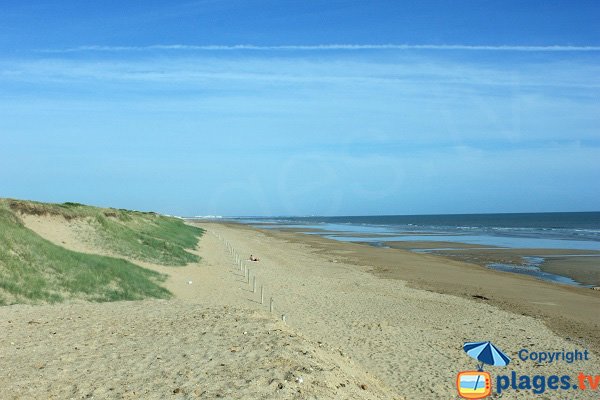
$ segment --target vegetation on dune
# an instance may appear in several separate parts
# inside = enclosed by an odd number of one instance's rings
[[[25,228],[17,216],[0,203],[0,304],[58,302],[71,298],[98,301],[135,300],[149,297],[160,298],[168,298],[171,294],[158,284],[165,280],[166,276],[140,267],[125,260],[102,256],[83,254],[67,250],[44,239],[29,229]]]
[[[0,199],[0,304],[60,302],[67,299],[79,299],[98,302],[149,298],[169,298],[172,294],[159,284],[166,279],[165,275],[143,268],[123,259],[75,252],[49,242],[25,226],[20,218],[21,214],[60,216],[68,220],[81,219],[94,229],[93,243],[115,254],[164,265],[184,265],[198,260],[198,256],[186,251],[195,247],[202,232],[199,228],[186,225],[179,219],[166,217],[151,213],[123,210],[96,208],[75,203],[49,204],[18,200]]]
[[[94,237],[90,238],[93,244],[114,254],[143,261],[164,265],[180,266],[199,261],[199,257],[187,251],[194,248],[203,232],[200,228],[187,225],[180,219],[162,216],[155,213],[91,207],[75,203],[52,204],[15,200],[5,200],[9,208],[16,213],[35,215],[61,216],[68,220],[81,219],[86,221],[95,231]]]

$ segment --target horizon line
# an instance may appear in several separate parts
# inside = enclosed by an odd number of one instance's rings
[[[234,216],[220,215],[192,216],[179,216],[180,218],[187,219],[247,219],[256,218],[260,219],[265,218],[324,218],[369,217],[387,217],[400,216],[404,217],[419,216],[449,216],[453,215],[457,216],[468,215],[493,215],[516,214],[544,214],[589,213],[600,213],[600,210],[595,211],[591,211],[538,211],[500,212],[486,212],[464,213],[448,213],[434,214],[430,213],[422,214],[368,214],[360,215],[356,214],[346,215],[280,215],[238,215]]]

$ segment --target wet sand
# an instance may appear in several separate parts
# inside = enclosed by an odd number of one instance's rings
[[[496,246],[488,246],[473,244],[455,242],[439,241],[386,241],[382,243],[386,246],[393,248],[406,250],[421,249],[460,249],[483,248],[492,248]],[[366,242],[363,242],[363,244],[370,244]]]
[[[559,257],[547,258],[541,266],[541,269],[548,272],[568,276],[577,281],[582,283],[596,286],[600,286],[600,256],[596,257],[575,257],[561,256]]]
[[[415,242],[393,241],[395,242],[384,242],[384,245],[395,249],[426,251],[430,254],[475,264],[485,267],[493,263],[516,265],[521,265],[525,263],[523,257],[540,257],[545,259],[539,267],[542,271],[570,278],[585,285],[600,286],[600,251],[586,250],[554,249],[511,249],[488,246],[483,246],[452,242],[433,242],[429,241]]]

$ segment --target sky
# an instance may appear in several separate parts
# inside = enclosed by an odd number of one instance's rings
[[[0,196],[55,202],[68,201],[189,216],[368,215],[572,211],[600,211],[600,7],[598,1],[369,1],[307,0],[95,1],[0,1]]]

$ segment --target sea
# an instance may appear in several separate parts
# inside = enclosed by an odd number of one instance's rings
[[[374,246],[385,246],[385,242],[394,241],[425,242],[457,242],[485,246],[515,249],[562,249],[561,255],[597,257],[600,265],[600,257],[593,252],[600,251],[600,212],[554,212],[548,213],[451,214],[445,215],[392,215],[370,216],[338,216],[332,217],[312,216],[290,217],[244,217],[232,218],[238,222],[253,225],[264,229],[293,228],[310,235],[318,235],[335,240],[368,243]],[[524,265],[490,264],[490,268],[527,274],[543,279],[561,283],[578,284],[568,278],[542,272],[539,267],[544,261],[544,257],[524,257]],[[414,251],[423,252],[439,250],[456,250],[445,245],[434,249],[414,249]],[[568,250],[577,250],[576,254],[570,255]],[[591,252],[587,255],[580,252],[586,250]]]

